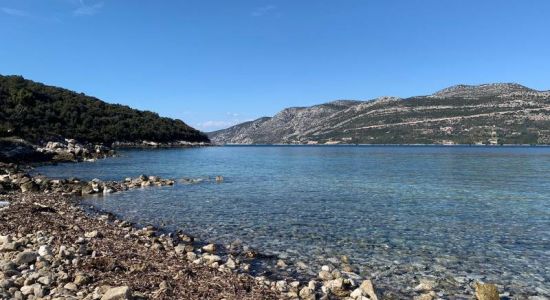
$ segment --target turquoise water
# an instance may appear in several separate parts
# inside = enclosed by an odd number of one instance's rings
[[[501,291],[520,298],[532,295],[550,295],[550,148],[530,147],[443,147],[279,146],[244,146],[183,149],[121,151],[121,157],[96,162],[42,167],[36,171],[54,177],[76,177],[89,179],[120,180],[126,177],[144,174],[179,179],[186,177],[207,179],[199,184],[178,184],[173,187],[140,189],[87,200],[90,204],[141,224],[159,224],[170,229],[181,229],[208,241],[231,243],[237,241],[283,259],[289,264],[289,272],[296,272],[294,265],[299,260],[311,267],[298,273],[305,276],[316,274],[321,264],[337,264],[341,255],[349,255],[358,273],[373,279],[379,288],[402,296],[415,294],[411,291],[420,278],[440,278],[437,289],[441,296],[471,294],[471,283],[476,280],[499,283]],[[224,175],[225,181],[218,185],[211,179],[217,175]],[[261,272],[276,271],[267,262]]]

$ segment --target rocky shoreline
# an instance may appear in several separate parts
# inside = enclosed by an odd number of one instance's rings
[[[165,142],[143,141],[138,142],[116,142],[112,143],[111,147],[116,149],[119,148],[145,148],[143,149],[152,148],[184,148],[201,147],[212,146],[212,144],[203,142],[191,142],[183,141]]]
[[[180,232],[164,232],[151,226],[139,228],[110,214],[92,214],[79,205],[80,195],[103,194],[153,186],[167,186],[176,184],[175,180],[143,175],[136,178],[128,178],[118,182],[82,181],[75,178],[63,180],[53,180],[40,176],[31,176],[14,164],[0,164],[0,198],[6,205],[0,211],[0,298],[7,299],[254,299],[398,299],[375,289],[374,283],[353,273],[351,268],[346,268],[348,257],[343,257],[341,270],[329,265],[321,267],[317,277],[309,281],[298,281],[292,278],[268,278],[264,276],[254,276],[249,273],[251,266],[260,255],[253,250],[226,245],[206,244]],[[421,279],[415,290],[419,300],[439,299],[434,289],[435,281]],[[491,284],[476,284],[476,299],[499,299],[497,288]],[[221,176],[216,178],[216,183],[224,182]],[[279,259],[277,266],[284,266],[285,262]],[[185,184],[194,183],[190,179],[181,181]]]
[[[60,138],[56,140],[34,144],[16,137],[9,137],[7,138],[0,138],[0,162],[9,162],[44,163],[75,162],[92,162],[96,160],[116,156],[115,149],[134,148],[148,149],[161,148],[188,148],[212,146],[212,144],[203,142],[190,142],[184,141],[162,142],[147,141],[129,142],[114,142],[107,146],[101,143],[82,143],[74,139]]]

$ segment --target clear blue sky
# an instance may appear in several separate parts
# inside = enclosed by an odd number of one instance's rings
[[[106,101],[154,111],[162,115],[179,118],[202,130],[209,131],[254,118],[273,114],[285,107],[312,105],[336,99],[369,99],[383,95],[408,96],[427,94],[457,83],[517,82],[537,89],[550,90],[550,1],[546,0],[278,0],[232,0],[146,1],[124,0],[0,0],[0,74],[17,74],[33,80],[64,87],[98,97]]]

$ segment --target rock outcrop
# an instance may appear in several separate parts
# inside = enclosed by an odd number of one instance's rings
[[[550,92],[538,91],[516,84],[486,84],[477,86],[459,85],[444,89],[432,95],[407,98],[383,97],[367,101],[336,101],[310,107],[292,108],[285,109],[274,116],[262,118],[210,133],[209,137],[213,143],[222,144],[550,144]]]

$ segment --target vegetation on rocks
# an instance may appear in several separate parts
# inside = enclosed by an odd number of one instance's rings
[[[477,86],[460,85],[448,88],[431,95],[406,98],[384,97],[366,101],[338,101],[307,107],[287,108],[272,117],[265,117],[208,134],[214,143],[225,144],[416,144],[550,144],[550,92],[536,91],[517,84],[489,84]]]

